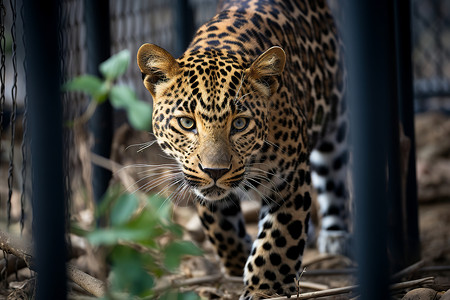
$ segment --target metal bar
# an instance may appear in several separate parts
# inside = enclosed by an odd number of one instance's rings
[[[29,120],[27,124],[31,140],[32,186],[33,222],[34,253],[36,261],[36,269],[39,275],[37,279],[36,299],[66,299],[66,285],[65,262],[66,256],[65,237],[65,206],[62,155],[62,104],[60,96],[60,70],[58,34],[59,19],[58,12],[60,1],[56,0],[42,1],[24,0],[24,6],[25,38],[28,49],[26,59],[28,73],[26,78],[28,102],[29,106],[28,113]]]
[[[394,63],[392,55],[393,40],[390,33],[392,29],[392,6],[389,0],[369,1],[351,0],[344,6],[346,19],[344,35],[347,52],[348,78],[348,95],[352,126],[353,154],[353,175],[354,197],[356,204],[355,224],[356,256],[358,263],[358,278],[360,285],[361,299],[388,299],[388,262],[386,252],[388,194],[387,193],[387,156],[388,144],[386,138],[389,134],[389,103],[395,101],[395,76]]]
[[[188,46],[193,36],[194,30],[194,14],[188,0],[177,0],[175,3],[175,25],[176,29],[175,54],[177,58],[182,55]]]
[[[99,70],[99,64],[109,58],[111,54],[110,49],[111,45],[110,38],[109,5],[109,0],[84,0],[87,43],[87,69],[90,74],[101,76]],[[94,144],[92,150],[93,153],[108,158],[110,157],[111,148],[113,133],[113,123],[112,108],[108,100],[98,106],[89,123],[89,127],[94,139]],[[111,172],[105,168],[92,164],[92,180],[94,195],[94,199],[96,203],[100,202],[108,187],[111,176]]]
[[[385,113],[388,119],[387,128],[385,139],[387,146],[387,160],[388,182],[387,186],[388,200],[388,232],[387,236],[388,246],[388,252],[391,272],[396,272],[404,268],[408,265],[405,261],[404,224],[403,220],[405,218],[402,207],[402,194],[401,167],[399,125],[400,127],[399,114],[399,107],[397,95],[398,95],[397,75],[399,71],[396,67],[396,38],[393,30],[395,26],[394,17],[394,7],[391,5],[391,11],[389,15],[391,19],[391,28],[390,35],[385,37],[392,41],[387,45],[389,53],[390,63],[392,63],[388,72],[392,73],[390,79],[394,82],[390,87],[392,95],[388,103],[388,109]]]
[[[409,0],[396,0],[394,9],[395,17],[396,49],[397,75],[399,110],[399,114],[405,135],[410,139],[410,149],[408,159],[408,171],[406,181],[406,188],[402,202],[403,220],[403,239],[404,247],[403,251],[404,263],[403,267],[412,264],[420,259],[420,244],[418,224],[418,207],[417,196],[415,138],[414,123],[414,107],[413,84],[412,66],[411,45],[411,9]]]

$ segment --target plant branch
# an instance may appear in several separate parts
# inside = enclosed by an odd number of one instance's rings
[[[116,174],[124,185],[125,186],[132,186],[135,182],[135,181],[126,171],[125,173],[125,168],[120,164],[109,159],[96,154],[92,152],[90,154],[91,156],[91,160],[93,164],[100,166]]]

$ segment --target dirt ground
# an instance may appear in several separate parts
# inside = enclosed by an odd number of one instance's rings
[[[401,289],[391,295],[393,299],[439,299],[450,287],[450,117],[437,113],[416,115],[417,172],[419,197],[419,218],[422,265],[420,269],[409,272],[399,281],[404,281],[433,276],[435,282],[424,285],[429,290],[415,290],[412,296],[405,296],[406,292],[415,288]],[[205,250],[205,256],[185,259],[182,263],[179,273],[169,278],[163,278],[162,281],[196,279],[207,279],[197,284],[188,285],[187,289],[196,291],[200,295],[208,299],[238,299],[242,286],[239,278],[215,278],[221,268],[218,258],[214,255],[212,247],[203,234],[198,218],[191,207],[175,207],[175,217],[177,222],[187,229],[186,239],[193,240]],[[301,286],[300,292],[303,293],[321,289],[338,288],[355,284],[354,269],[357,265],[349,259],[344,257],[321,255],[312,246],[305,251],[304,264],[307,269],[302,278],[305,283],[314,283],[308,287]],[[116,135],[112,160],[125,166],[140,163],[153,164],[170,163],[159,151],[157,145],[150,146],[149,151],[136,152],[136,147],[127,148],[128,146],[147,142],[152,137],[147,134],[137,133],[125,126],[119,129]],[[20,299],[18,291],[25,288],[30,271],[24,268],[17,279],[14,274],[9,277],[7,287],[3,282],[0,286],[0,299]],[[250,203],[243,204],[250,234],[256,235],[257,207]],[[84,192],[75,199],[74,209],[78,211],[77,219],[91,219],[89,208],[81,209],[85,203],[83,199]],[[72,261],[81,269],[93,273],[91,261],[82,257]],[[83,294],[76,285],[70,284],[70,299],[78,299]],[[330,296],[320,299],[350,299],[358,295],[350,293]],[[16,296],[6,297],[14,290]]]

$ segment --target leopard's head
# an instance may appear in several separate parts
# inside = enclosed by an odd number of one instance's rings
[[[144,84],[153,97],[153,129],[158,142],[164,151],[175,158],[181,166],[184,182],[191,187],[202,200],[217,201],[223,199],[232,191],[245,186],[246,178],[251,172],[251,159],[256,157],[267,136],[270,111],[270,103],[268,99],[278,88],[278,77],[284,69],[285,59],[285,52],[280,47],[272,47],[251,63],[244,62],[234,55],[218,50],[201,50],[186,52],[180,59],[175,59],[165,50],[155,45],[145,44],[138,50],[137,61],[142,74]]]

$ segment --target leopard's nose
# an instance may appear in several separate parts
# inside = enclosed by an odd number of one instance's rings
[[[231,164],[229,168],[204,168],[200,163],[199,165],[200,169],[205,173],[211,178],[215,181],[216,181],[222,177],[228,172],[229,172],[231,168]]]

